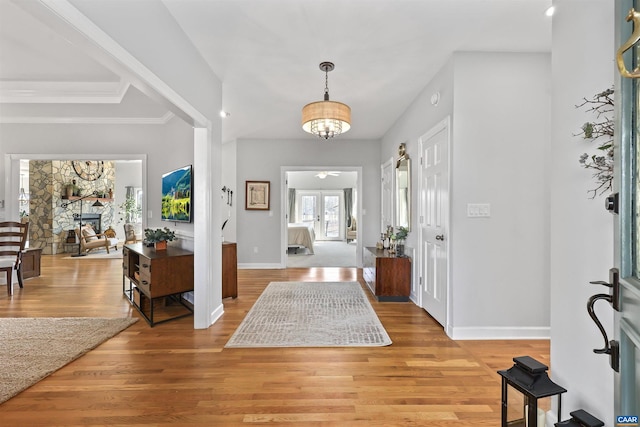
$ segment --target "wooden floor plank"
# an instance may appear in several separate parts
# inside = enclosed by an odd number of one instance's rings
[[[394,343],[389,347],[339,348],[225,349],[225,344],[268,283],[274,281],[362,281],[361,270],[340,268],[275,270],[239,270],[239,298],[223,300],[225,314],[207,330],[194,330],[192,316],[150,328],[143,320],[0,406],[0,425],[5,426],[88,426],[111,425],[144,426],[182,425],[189,426],[283,425],[290,426],[498,426],[500,419],[500,380],[495,370],[511,367],[514,356],[528,355],[549,364],[549,342],[545,340],[507,341],[451,341],[432,318],[412,303],[380,303],[369,299]],[[122,296],[121,261],[116,259],[65,259],[60,256],[42,256],[42,276],[26,280],[24,289],[16,288],[14,297],[0,297],[0,317],[101,317],[140,316]]]

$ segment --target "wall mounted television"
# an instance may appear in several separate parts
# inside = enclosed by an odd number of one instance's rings
[[[175,222],[192,222],[192,164],[169,172],[162,175],[162,199],[161,220]]]

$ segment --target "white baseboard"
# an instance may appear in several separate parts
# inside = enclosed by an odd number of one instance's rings
[[[506,339],[550,339],[550,327],[450,327],[451,334],[449,336],[454,340],[483,340]]]
[[[280,265],[282,264],[276,263],[239,263],[238,265],[238,269],[280,269],[287,268]]]
[[[223,315],[224,311],[224,305],[220,304],[216,309],[211,312],[210,317],[210,325],[212,325]]]

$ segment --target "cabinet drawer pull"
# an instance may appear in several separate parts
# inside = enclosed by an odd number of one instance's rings
[[[142,264],[142,267],[147,268],[150,266],[147,264]]]
[[[145,285],[147,285],[150,283],[148,281],[144,280],[142,280],[141,283]]]

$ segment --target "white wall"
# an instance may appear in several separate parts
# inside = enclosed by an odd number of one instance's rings
[[[272,266],[280,263],[281,225],[282,220],[280,175],[282,166],[293,167],[317,167],[323,170],[331,170],[331,166],[350,167],[363,167],[363,193],[361,199],[363,210],[362,239],[365,246],[375,246],[379,221],[380,201],[379,191],[380,175],[380,146],[378,141],[347,140],[339,137],[332,141],[325,142],[311,136],[306,140],[238,140],[237,145],[237,172],[238,200],[237,221],[239,225],[237,232],[238,262],[244,264]],[[271,181],[270,211],[249,211],[244,209],[245,201],[245,180]]]
[[[519,337],[549,337],[548,218],[548,185],[545,162],[549,138],[550,76],[550,54],[490,53],[455,53],[454,103],[451,181],[450,243],[452,270],[450,276],[453,302],[453,334],[454,338]],[[489,203],[491,210],[490,218],[467,218],[467,203]]]
[[[455,54],[425,88],[383,139],[381,157],[397,156],[397,145],[404,141],[415,166],[412,171],[412,229],[406,245],[417,248],[419,200],[418,195],[419,137],[448,116],[452,116],[450,219],[449,242],[451,246],[452,334],[454,338],[496,338],[510,336],[548,336],[549,318],[548,253],[548,183],[546,178],[545,157],[549,138],[550,58],[548,54],[464,53]],[[491,218],[467,218],[466,203],[491,203]],[[441,95],[438,106],[431,105],[431,96],[437,92]],[[418,292],[418,278],[414,277],[412,295]]]
[[[552,74],[553,86],[551,152],[550,160],[551,194],[550,254],[551,312],[551,366],[553,380],[568,389],[562,405],[566,417],[569,411],[583,408],[609,425],[614,425],[613,400],[613,371],[609,368],[607,357],[593,353],[592,349],[602,347],[603,341],[586,310],[586,303],[590,295],[604,291],[604,288],[590,285],[589,280],[608,280],[608,269],[613,266],[613,232],[611,215],[604,210],[603,196],[590,201],[587,191],[595,187],[590,172],[579,167],[577,158],[589,147],[581,138],[571,136],[578,132],[583,123],[593,117],[574,107],[585,97],[589,97],[612,86],[614,77],[614,2],[607,0],[559,0],[553,22]],[[611,331],[613,309],[604,303],[595,309],[607,330]]]
[[[240,197],[238,182],[236,179],[236,149],[237,143],[235,141],[222,144],[222,159],[224,159],[221,165],[222,179],[222,187],[230,188],[233,193],[230,199],[231,206],[227,205],[227,195],[220,192],[222,200],[221,215],[222,221],[229,219],[222,232],[224,241],[236,242],[237,224],[236,214],[238,207],[242,208],[243,201]]]

